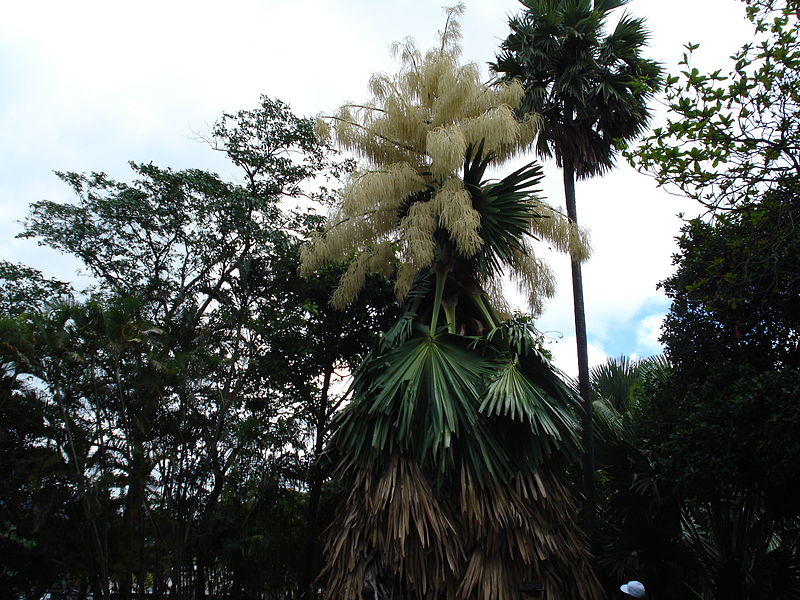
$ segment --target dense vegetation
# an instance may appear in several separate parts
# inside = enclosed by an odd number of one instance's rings
[[[632,164],[697,200],[707,212],[682,226],[672,273],[660,285],[672,302],[662,330],[665,356],[637,361],[619,358],[592,370],[594,526],[582,531],[578,519],[582,417],[578,387],[551,368],[531,319],[553,286],[545,264],[534,257],[535,238],[547,240],[580,262],[589,255],[581,229],[532,192],[542,175],[535,163],[489,182],[483,171],[529,145],[538,130],[555,137],[569,107],[540,105],[535,80],[486,87],[471,66],[457,62],[459,9],[450,9],[439,48],[424,55],[407,43],[398,76],[373,78],[371,102],[334,113],[337,142],[362,158],[359,171],[330,147],[314,124],[265,96],[257,108],[223,115],[208,140],[241,171],[241,182],[224,181],[212,173],[131,163],[131,182],[115,182],[102,173],[57,175],[76,193],[73,202],[35,202],[20,235],[76,258],[95,283],[83,291],[24,265],[0,262],[0,599],[38,600],[46,593],[96,598],[248,599],[375,596],[382,598],[514,598],[523,580],[541,580],[552,598],[614,597],[622,580],[644,580],[650,599],[736,600],[800,598],[800,515],[794,486],[800,475],[800,158],[797,145],[800,4],[795,0],[747,0],[757,38],[734,57],[731,71],[703,74],[691,66],[691,45],[679,73],[665,78],[669,120],[625,152]],[[571,40],[570,17],[587,10],[598,24],[621,1],[553,0],[546,25],[557,39]],[[531,314],[505,315],[496,280],[511,270],[530,292]],[[511,28],[538,27],[542,0],[525,0],[526,17]],[[527,60],[529,75],[545,57],[509,46]],[[644,111],[653,87],[638,88],[636,110]],[[620,135],[604,146],[608,160],[625,145]],[[641,21],[622,19],[622,32],[641,32]],[[547,46],[560,69],[571,56]],[[652,85],[659,73],[653,68],[639,84]]]
[[[37,597],[49,587],[91,589],[96,597],[108,597],[111,587],[125,598],[148,587],[154,594],[186,598],[206,593],[245,598],[280,595],[312,576],[318,530],[325,525],[319,459],[331,416],[342,399],[341,374],[355,367],[393,314],[391,289],[377,280],[350,310],[332,312],[326,304],[341,271],[333,267],[309,279],[297,274],[300,242],[319,226],[320,218],[308,211],[284,212],[280,200],[297,195],[304,180],[340,168],[312,135],[312,122],[294,117],[283,104],[265,98],[258,109],[225,116],[214,129],[214,140],[243,171],[245,184],[231,184],[203,171],[176,172],[151,165],[131,165],[137,179],[129,184],[114,182],[103,175],[60,174],[78,193],[74,204],[34,203],[23,234],[77,257],[97,282],[86,294],[72,294],[67,286],[20,266],[3,263],[2,378],[2,572],[3,595]]]

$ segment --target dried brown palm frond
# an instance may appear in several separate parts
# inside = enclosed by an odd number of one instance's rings
[[[518,600],[518,590],[523,581],[533,578],[544,581],[550,600],[599,599],[599,585],[590,565],[585,541],[575,521],[577,510],[573,491],[558,478],[546,472],[516,475],[511,486],[497,481],[483,490],[462,467],[458,495],[433,491],[426,477],[415,462],[395,454],[382,473],[356,471],[353,485],[332,527],[333,532],[327,549],[326,598],[357,598],[366,581],[381,581],[385,588],[403,590],[404,596],[421,600],[430,598]]]
[[[352,486],[334,522],[326,551],[327,557],[325,575],[327,579],[326,596],[330,598],[357,598],[366,581],[378,578],[386,585],[414,589],[414,597],[422,599],[440,597],[442,589],[455,589],[464,555],[460,536],[447,507],[436,500],[429,483],[417,464],[395,453],[379,473],[362,470],[353,471]]]
[[[536,579],[544,583],[550,600],[586,599],[599,597],[599,584],[591,568],[585,540],[576,522],[577,508],[574,492],[561,479],[546,471],[518,473],[509,484],[496,481],[480,494],[468,473],[462,472],[460,511],[465,546],[473,548],[469,556],[458,594],[458,598],[491,598],[499,600],[517,600],[519,595],[517,591],[524,580]]]

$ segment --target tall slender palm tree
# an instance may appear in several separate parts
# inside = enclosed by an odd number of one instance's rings
[[[627,4],[628,0],[521,0],[524,11],[509,21],[511,33],[503,43],[492,69],[509,81],[515,80],[522,83],[525,93],[520,109],[523,113],[532,112],[541,116],[542,128],[534,148],[541,157],[554,157],[563,174],[567,213],[572,223],[577,223],[575,180],[600,175],[612,168],[620,145],[642,134],[649,121],[648,102],[661,86],[662,68],[655,62],[642,57],[641,52],[648,39],[643,20],[624,14],[610,33],[605,34],[605,25],[611,11]],[[572,273],[580,391],[583,400],[584,484],[586,499],[586,525],[591,529],[594,500],[594,458],[592,436],[592,399],[589,368],[581,264],[573,260]]]
[[[529,293],[533,307],[554,290],[547,266],[532,254],[535,240],[544,239],[579,261],[589,253],[581,230],[535,195],[542,171],[531,163],[498,180],[487,180],[484,173],[532,143],[539,118],[513,116],[524,93],[519,83],[485,86],[475,66],[458,64],[459,19],[463,6],[450,9],[439,47],[423,55],[410,42],[398,47],[403,66],[397,75],[372,77],[372,101],[343,107],[332,118],[338,143],[362,156],[369,167],[346,187],[329,229],[307,247],[302,267],[309,271],[330,260],[351,259],[332,302],[344,305],[357,294],[368,272],[395,272],[404,314],[355,373],[353,402],[338,415],[328,452],[345,493],[330,533],[326,554],[326,597],[355,598],[367,583],[380,597],[432,599],[515,598],[524,579],[542,579],[552,598],[597,598],[600,590],[591,568],[586,541],[575,519],[575,496],[564,471],[580,454],[577,398],[541,353],[536,333],[527,317],[503,318],[498,280],[510,272]]]

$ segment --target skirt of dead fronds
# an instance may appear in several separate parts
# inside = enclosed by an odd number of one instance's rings
[[[350,474],[348,493],[329,531],[324,574],[326,600],[349,600],[358,598],[366,585],[378,588],[383,597],[426,600],[519,600],[519,587],[526,579],[544,582],[549,600],[593,600],[601,598],[600,586],[591,568],[587,544],[577,522],[577,508],[571,489],[554,475],[542,472],[516,475],[511,482],[476,486],[470,473],[463,468],[449,490],[433,491],[424,473],[414,462],[395,454],[380,474],[358,471]]]

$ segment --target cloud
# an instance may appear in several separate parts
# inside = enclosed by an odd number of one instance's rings
[[[363,0],[274,2],[231,0],[224,6],[210,0],[123,3],[95,0],[76,2],[9,2],[0,25],[0,257],[25,261],[47,272],[55,262],[32,241],[10,240],[20,229],[13,222],[24,217],[27,204],[44,198],[67,202],[73,194],[52,175],[53,170],[104,171],[114,178],[128,180],[127,160],[152,161],[167,167],[212,169],[225,177],[238,176],[219,156],[191,138],[226,111],[255,107],[261,93],[286,100],[300,115],[331,111],[345,101],[366,99],[368,78],[376,71],[394,71],[396,64],[388,49],[391,42],[412,35],[423,51],[432,45],[443,21],[440,4],[414,0],[386,3]],[[589,336],[596,355],[643,352],[652,347],[652,334],[637,334],[637,319],[654,315],[664,299],[655,284],[669,274],[679,221],[674,215],[680,210],[689,214],[697,208],[657,190],[652,180],[621,164],[607,176],[577,183],[579,221],[591,230],[595,254],[583,267]],[[700,53],[710,68],[723,67],[738,44],[750,38],[750,26],[742,19],[743,8],[729,0],[675,0],[670,3],[644,3],[632,10],[647,19],[653,35],[648,53],[673,70],[685,41],[704,41]],[[464,20],[464,60],[475,61],[483,70],[508,32],[507,16],[522,8],[517,0],[471,0]],[[570,263],[561,255],[549,259],[556,270],[560,292],[548,305],[537,327],[568,337],[573,335]],[[561,172],[547,164],[542,194],[555,206],[564,204]],[[717,35],[707,27],[713,16]]]
[[[571,336],[560,339],[549,337],[550,343],[546,346],[553,356],[553,364],[568,375],[574,378],[578,377],[578,370],[576,344],[576,338]],[[590,368],[596,365],[602,364],[606,362],[608,358],[608,354],[601,345],[591,342],[588,345],[588,356]]]
[[[604,178],[578,183],[576,192],[579,223],[590,230],[593,249],[593,256],[582,265],[586,318],[589,340],[606,348],[614,355],[628,355],[640,351],[637,324],[642,317],[664,312],[668,301],[657,284],[673,271],[672,256],[675,251],[675,237],[683,224],[677,213],[699,210],[691,202],[673,197],[654,189],[650,179],[622,164]],[[556,271],[558,286],[557,296],[545,303],[545,311],[536,324],[542,330],[574,335],[571,272],[570,263],[564,255],[546,252],[547,259]],[[555,169],[551,167],[546,170],[546,179],[543,192],[550,203],[559,206],[563,203],[563,191]]]
[[[654,314],[646,317],[639,322],[637,340],[636,353],[644,357],[662,353],[663,349],[659,340],[665,314]]]

